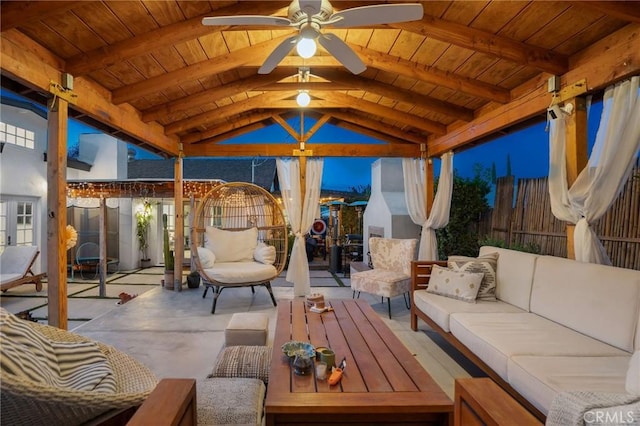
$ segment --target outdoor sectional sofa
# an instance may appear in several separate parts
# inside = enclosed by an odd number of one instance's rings
[[[630,386],[634,389],[632,398],[640,387],[640,374],[637,365],[640,361],[640,271],[583,263],[567,259],[485,246],[480,249],[480,256],[497,252],[496,287],[496,301],[478,301],[471,303],[428,292],[426,288],[434,262],[414,261],[412,267],[412,303],[411,321],[412,329],[417,330],[418,318],[422,319],[471,359],[492,378],[541,419],[548,415],[555,397],[570,391],[629,394],[627,390]],[[637,401],[632,408],[639,410]]]

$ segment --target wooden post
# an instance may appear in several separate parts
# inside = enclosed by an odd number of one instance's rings
[[[174,191],[175,216],[174,241],[174,290],[182,291],[182,276],[184,256],[184,219],[183,196],[183,161],[182,150],[175,162]]]
[[[426,211],[427,219],[430,215],[433,205],[434,199],[434,183],[435,185],[434,177],[434,173],[433,162],[431,158],[427,158],[425,166],[426,167],[425,174],[425,190],[426,192],[425,197],[426,207]]]
[[[100,199],[99,226],[99,270],[100,274],[99,279],[99,297],[106,297],[106,290],[107,260],[107,212],[106,199],[102,196]]]
[[[48,128],[47,179],[47,271],[48,283],[47,287],[48,301],[48,324],[66,330],[68,326],[67,289],[67,264],[66,231],[67,220],[66,207],[66,188],[68,101],[56,96],[49,101]]]
[[[586,167],[588,159],[587,122],[586,102],[584,98],[580,97],[565,100],[565,108],[570,102],[573,106],[573,111],[567,120],[566,133],[566,154],[567,176],[567,184],[570,188],[576,180],[581,171]],[[575,225],[571,224],[567,226],[567,257],[570,259],[575,259],[574,241],[574,235]]]

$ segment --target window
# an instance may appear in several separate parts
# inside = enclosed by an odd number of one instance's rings
[[[19,146],[25,147],[33,150],[35,146],[35,132],[28,130],[9,124],[0,121],[0,142],[13,144]]]

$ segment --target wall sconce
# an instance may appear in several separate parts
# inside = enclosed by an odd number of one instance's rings
[[[311,58],[316,52],[317,48],[316,44],[314,40],[310,38],[306,38],[302,37],[296,45],[296,50],[299,56],[305,59]]]

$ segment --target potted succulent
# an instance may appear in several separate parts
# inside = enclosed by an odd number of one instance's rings
[[[147,251],[149,246],[148,237],[149,226],[150,226],[152,215],[152,207],[149,201],[145,200],[142,206],[135,212],[136,222],[136,234],[138,241],[138,247],[141,253],[141,268],[150,267],[151,261],[148,256]]]
[[[163,245],[164,262],[165,266],[164,271],[164,284],[165,288],[170,289],[174,289],[174,254],[172,250],[170,250],[169,232],[168,229],[168,218],[167,214],[162,214],[163,230],[163,239],[164,247]]]

